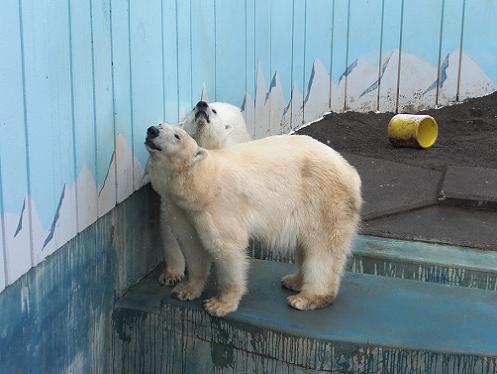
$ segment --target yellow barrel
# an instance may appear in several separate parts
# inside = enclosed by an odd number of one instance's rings
[[[396,114],[390,121],[388,125],[388,136],[391,142],[394,146],[401,147],[428,148],[434,144],[438,135],[438,126],[436,120],[432,117],[428,115]]]

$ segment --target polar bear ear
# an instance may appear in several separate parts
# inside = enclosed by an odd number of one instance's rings
[[[225,127],[226,132],[229,134],[232,132],[233,128],[233,126],[229,124],[226,124]]]
[[[198,147],[193,156],[192,164],[194,164],[204,159],[207,155],[207,154],[206,150],[200,147]]]

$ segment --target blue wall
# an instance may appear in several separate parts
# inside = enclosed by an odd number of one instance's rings
[[[490,0],[311,0],[189,0],[112,0],[74,1],[6,0],[1,3],[0,23],[0,290],[12,283],[143,185],[147,154],[142,144],[144,129],[159,120],[175,121],[189,111],[204,89],[211,101],[220,100],[242,105],[252,133],[258,137],[290,130],[319,117],[326,111],[361,110],[410,111],[491,93],[497,86],[497,2]]]
[[[31,270],[3,292],[0,298],[0,372],[5,374],[36,373],[107,373],[112,372],[112,332],[111,315],[115,301],[133,284],[157,265],[162,256],[157,237],[158,212],[154,208],[159,201],[148,186],[137,192],[129,199],[75,237],[42,263]]]

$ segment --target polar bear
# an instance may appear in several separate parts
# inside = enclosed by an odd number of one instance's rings
[[[297,252],[298,271],[282,278],[283,286],[298,293],[288,297],[288,303],[298,310],[310,310],[328,306],[337,295],[347,256],[360,219],[361,197],[361,180],[356,170],[339,154],[329,147],[307,136],[278,135],[217,150],[207,150],[201,147],[181,128],[165,125],[148,129],[151,156],[168,176],[167,191],[171,198],[187,215],[195,227],[205,251],[199,251],[189,269],[189,281],[172,294],[182,300],[196,299],[201,295],[209,272],[210,258],[215,262],[219,291],[217,295],[205,301],[204,306],[208,313],[215,316],[223,316],[237,309],[240,299],[246,291],[246,280],[248,263],[246,251],[250,239],[255,238],[276,252],[293,247]]]
[[[188,265],[188,257],[199,251],[194,249],[201,245],[193,227],[188,221],[182,211],[168,197],[166,191],[166,178],[163,171],[158,166],[153,156],[148,164],[148,172],[153,188],[161,197],[160,217],[162,242],[165,256],[165,267],[159,278],[159,284],[174,285],[183,279],[185,270]],[[247,130],[245,121],[240,108],[227,103],[217,102],[209,104],[204,101],[199,101],[192,110],[179,125],[185,129],[203,147],[209,149],[224,148],[242,142],[250,140],[250,136]]]
[[[209,104],[204,101],[199,101],[183,122],[182,126],[197,142],[202,147],[208,149],[214,149],[225,148],[243,142],[249,141],[251,138],[247,130],[246,124],[240,109],[237,107],[228,103],[216,102]]]

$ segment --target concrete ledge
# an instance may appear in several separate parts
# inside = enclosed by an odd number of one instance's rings
[[[153,274],[142,282],[117,303],[113,316],[115,335],[113,351],[115,355],[114,368],[116,372],[139,372],[156,373],[165,371],[204,372],[224,369],[232,371],[255,370],[266,372],[275,368],[291,372],[305,372],[309,370],[376,373],[422,372],[427,373],[451,372],[466,373],[495,373],[497,369],[497,315],[495,311],[497,293],[486,291],[350,273],[345,276],[341,293],[333,305],[326,309],[310,312],[300,312],[287,307],[286,298],[291,292],[281,289],[280,278],[294,269],[292,265],[267,261],[254,260],[251,269],[249,292],[242,301],[239,310],[224,319],[210,317],[203,311],[200,301],[182,303],[170,298],[168,288],[160,287],[156,281],[157,274]]]
[[[489,209],[497,211],[497,169],[471,167],[449,166],[446,172],[439,195],[439,201],[441,205],[454,206],[469,208]]]
[[[348,270],[354,272],[414,280],[473,288],[492,290],[497,290],[497,252],[460,247],[419,242],[383,238],[363,235],[359,235],[354,242],[353,253],[348,264]],[[250,252],[254,258],[283,262],[294,263],[294,258],[292,254],[276,255],[254,244]]]

